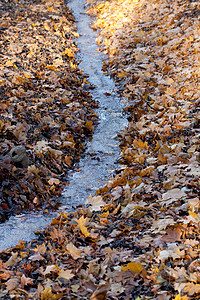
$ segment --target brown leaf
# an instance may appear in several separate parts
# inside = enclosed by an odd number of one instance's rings
[[[43,273],[44,277],[45,275],[49,275],[52,271],[54,273],[58,273],[59,271],[59,267],[56,265],[49,265],[49,267],[48,265]]]
[[[105,284],[99,285],[95,291],[91,296],[91,300],[102,300],[106,299],[106,295],[109,289],[110,285],[107,283]]]
[[[10,279],[4,284],[6,285],[6,289],[9,291],[16,289],[19,285],[19,279],[15,277]]]
[[[23,289],[25,287],[23,286],[32,285],[33,285],[33,279],[27,277],[23,274],[21,278],[21,285]]]
[[[71,270],[64,270],[63,268],[59,271],[58,276],[59,274],[58,278],[63,278],[69,280],[75,276],[72,272]]]
[[[48,181],[49,185],[54,185],[52,184],[56,185],[59,185],[60,184],[60,180],[56,178],[52,178]]]
[[[168,243],[171,243],[182,240],[180,239],[182,234],[182,231],[178,228],[177,228],[173,230],[169,229],[166,230],[167,234],[168,235],[163,236],[162,239],[164,241]]]
[[[44,257],[42,256],[41,255],[39,252],[36,252],[35,254],[29,257],[29,260],[34,261],[39,261],[44,260]]]
[[[74,243],[68,243],[67,245],[67,249],[71,255],[74,260],[75,258],[75,260],[79,258],[80,258],[81,254],[82,251],[79,249],[74,245],[72,244]]]

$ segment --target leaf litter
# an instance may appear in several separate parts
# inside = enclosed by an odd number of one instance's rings
[[[74,41],[77,36],[75,21],[71,12],[62,1],[16,1],[10,2],[2,0],[0,4],[1,31],[0,74],[0,87],[1,93],[0,109],[1,113],[0,120],[0,178],[1,182],[0,191],[0,221],[4,221],[9,215],[19,213],[23,210],[47,209],[56,207],[62,186],[66,180],[66,173],[78,159],[84,148],[84,139],[92,134],[97,118],[93,110],[96,105],[92,99],[89,91],[83,87],[87,84],[90,88],[86,75],[78,68],[74,55],[78,50]]]
[[[98,31],[97,43],[108,56],[103,70],[114,77],[120,93],[125,97],[127,105],[125,109],[129,118],[129,127],[121,133],[121,165],[116,171],[116,175],[108,181],[106,185],[98,190],[95,196],[87,199],[87,206],[83,206],[70,213],[64,212],[40,233],[37,240],[26,244],[22,242],[15,247],[1,252],[0,274],[1,286],[1,297],[16,299],[139,299],[174,300],[199,299],[200,290],[199,217],[199,80],[199,54],[200,6],[198,1],[115,0],[107,1],[89,1],[89,13],[97,18],[92,27]]]

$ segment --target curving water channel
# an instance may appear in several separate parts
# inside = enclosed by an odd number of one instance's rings
[[[88,81],[96,87],[91,92],[93,99],[99,102],[99,108],[95,111],[99,117],[99,123],[94,132],[92,140],[87,143],[87,148],[83,158],[80,161],[78,167],[79,171],[70,171],[68,175],[68,179],[70,183],[63,192],[61,209],[71,210],[73,207],[83,203],[89,194],[94,194],[96,189],[104,185],[107,181],[116,167],[117,158],[119,157],[120,149],[116,139],[117,133],[127,125],[127,121],[122,112],[123,105],[116,91],[115,85],[112,79],[105,75],[102,70],[103,63],[105,56],[97,50],[95,41],[96,37],[96,33],[91,29],[90,24],[91,20],[89,16],[85,13],[84,0],[71,0],[66,4],[71,8],[77,22],[78,32],[80,36],[77,41],[78,47],[80,51],[76,58],[82,60],[78,67],[82,69],[89,75]],[[17,245],[19,240],[28,241],[36,237],[33,231],[38,231],[42,229],[51,222],[52,218],[56,216],[56,213],[45,215],[41,213],[29,213],[12,217],[6,222],[0,225],[0,249],[4,249]]]

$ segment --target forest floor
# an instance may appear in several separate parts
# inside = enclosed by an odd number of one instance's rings
[[[129,127],[121,133],[121,168],[115,176],[88,201],[87,207],[82,207],[71,213],[63,213],[39,234],[38,239],[29,243],[21,242],[18,246],[1,252],[0,275],[0,298],[5,299],[87,299],[95,300],[108,299],[137,299],[176,300],[199,299],[200,295],[200,211],[199,190],[200,186],[199,175],[200,149],[199,145],[200,111],[199,71],[200,63],[200,1],[176,0],[172,1],[160,0],[124,0],[96,1],[90,0],[88,12],[96,18],[92,28],[98,31],[97,43],[108,57],[104,65],[104,71],[114,78],[122,95],[127,101],[126,111],[129,119]]]
[[[90,86],[85,75],[79,70],[74,57],[77,50],[74,40],[78,35],[73,17],[69,9],[61,1],[8,1],[0,0],[1,31],[0,74],[0,110],[1,114],[0,121],[0,178],[1,182],[0,191],[0,221],[4,221],[9,215],[18,213],[24,210],[32,210],[57,206],[55,199],[60,196],[61,187],[67,172],[83,151],[85,138],[93,132],[93,124],[97,118],[93,112],[94,104],[89,91]]]

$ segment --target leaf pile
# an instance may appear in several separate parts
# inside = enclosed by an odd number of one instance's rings
[[[113,0],[99,3],[90,0],[90,13],[98,16],[93,27],[99,30],[98,42],[109,56],[104,68],[108,73],[114,77],[122,94],[127,100],[126,110],[129,115],[129,127],[121,133],[121,166],[116,172],[116,176],[108,181],[107,185],[97,191],[95,196],[87,199],[87,207],[83,207],[72,213],[63,213],[39,235],[38,240],[1,252],[1,298],[8,299],[88,299],[94,300],[107,299],[137,299],[176,300],[199,299],[200,291],[200,280],[199,271],[200,265],[199,238],[200,234],[199,225],[200,210],[199,189],[199,105],[200,101],[199,86],[199,72],[200,62],[199,58],[200,4],[196,1],[176,0],[172,1],[142,0]]]
[[[70,11],[62,1],[41,0],[33,1],[8,1],[0,0],[0,17],[1,21],[0,36],[0,121],[0,218],[2,222],[9,214],[18,212],[24,209],[31,209],[38,208],[42,205],[56,206],[51,197],[59,195],[63,176],[78,158],[79,154],[83,151],[85,138],[92,133],[93,127],[96,117],[92,110],[95,105],[88,90],[84,86],[90,87],[86,77],[78,67],[74,56],[78,49],[74,43],[74,39],[78,36],[74,19]],[[9,155],[10,149],[15,155],[15,146],[25,147],[29,161],[29,168],[25,168],[17,161],[13,161]]]

